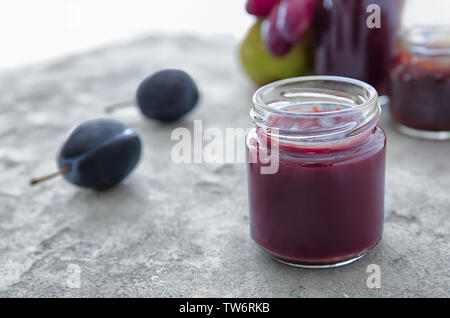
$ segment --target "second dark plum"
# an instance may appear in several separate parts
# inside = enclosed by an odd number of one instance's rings
[[[194,81],[189,74],[181,70],[175,69],[165,69],[152,74],[142,81],[137,90],[136,95],[136,101],[141,111],[147,118],[154,119],[164,122],[171,122],[179,119],[192,110],[198,102],[199,98],[199,91]]]

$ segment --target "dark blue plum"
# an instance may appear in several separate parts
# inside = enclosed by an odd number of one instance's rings
[[[141,111],[146,117],[164,122],[176,121],[194,108],[198,102],[199,98],[199,91],[194,81],[189,74],[181,70],[171,69],[167,69],[159,71],[147,77],[139,86],[136,93],[136,101]]]
[[[67,169],[68,171],[64,173],[64,177],[69,181],[79,186],[98,190],[102,190],[110,188],[121,182],[135,167],[140,159],[141,149],[141,141],[137,134],[131,129],[119,121],[111,119],[96,119],[87,121],[75,127],[71,132],[63,145],[58,158],[58,164],[61,169]]]

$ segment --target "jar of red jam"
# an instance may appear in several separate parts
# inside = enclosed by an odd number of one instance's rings
[[[391,74],[393,85],[391,101],[391,113],[400,131],[411,136],[433,139],[450,139],[450,27],[436,26],[421,26],[412,28],[402,33],[400,37],[397,62]]]
[[[386,138],[384,133],[377,125],[381,113],[376,90],[366,83],[348,78],[329,76],[312,76],[288,79],[272,83],[259,89],[254,95],[251,115],[254,125],[246,140],[248,155],[248,180],[251,236],[258,245],[276,260],[291,265],[310,268],[326,268],[348,264],[362,257],[380,241],[382,235],[384,211],[385,153]]]

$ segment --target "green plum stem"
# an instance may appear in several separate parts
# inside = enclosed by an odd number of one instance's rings
[[[127,101],[123,101],[109,105],[105,107],[105,112],[107,113],[111,113],[120,108],[123,108],[132,106],[135,104],[134,100],[125,100]]]
[[[43,181],[45,181],[53,178],[60,175],[64,174],[68,172],[72,169],[72,165],[70,164],[68,165],[56,172],[43,177],[31,179],[29,183],[30,185],[34,185]]]

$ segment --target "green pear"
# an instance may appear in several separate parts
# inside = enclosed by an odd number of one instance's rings
[[[258,85],[263,85],[281,79],[311,74],[313,67],[312,53],[313,51],[311,36],[306,37],[292,48],[290,52],[284,56],[280,57],[273,56],[266,48],[261,37],[261,20],[258,20],[250,29],[241,44],[239,50],[241,63],[248,76]]]

